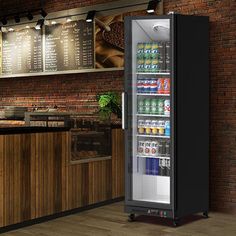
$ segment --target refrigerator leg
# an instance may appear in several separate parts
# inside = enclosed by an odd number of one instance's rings
[[[176,227],[179,225],[179,218],[174,218],[173,221],[173,226]]]
[[[130,222],[133,222],[135,219],[135,214],[130,214],[128,218],[129,223]]]
[[[208,211],[204,211],[203,214],[204,217],[207,218],[208,218]]]

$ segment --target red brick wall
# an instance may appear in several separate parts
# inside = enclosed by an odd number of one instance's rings
[[[197,14],[210,16],[210,69],[211,91],[211,109],[210,124],[211,128],[210,163],[210,205],[212,210],[224,211],[236,213],[236,150],[235,146],[236,138],[236,106],[235,104],[236,94],[236,1],[235,0],[164,0],[164,8],[165,12],[172,11],[185,14]],[[115,72],[113,73],[102,73],[67,75],[20,79],[6,79],[0,81],[0,105],[15,104],[22,104],[30,105],[36,103],[40,105],[60,105],[62,108],[68,105],[70,109],[80,110],[83,104],[83,109],[91,105],[95,110],[95,94],[98,92],[113,89],[119,91],[123,89],[123,72]],[[75,0],[68,1],[56,0],[49,0],[45,5],[47,11],[55,11],[84,6],[109,1]],[[1,9],[12,9],[16,4],[12,1],[2,1],[1,5]],[[21,2],[24,8],[28,3],[37,5],[40,1],[32,1],[26,0]],[[88,102],[88,98],[91,98],[91,102]]]

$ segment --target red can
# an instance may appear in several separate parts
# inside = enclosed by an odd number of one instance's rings
[[[157,82],[157,93],[160,94],[164,94],[164,78],[159,78]]]
[[[170,94],[170,79],[169,78],[165,78],[164,81],[164,94]]]

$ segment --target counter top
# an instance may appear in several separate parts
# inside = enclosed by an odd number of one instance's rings
[[[0,135],[5,134],[16,134],[29,133],[33,133],[50,132],[59,132],[68,131],[71,129],[68,127],[25,127],[21,126],[23,127],[0,127]]]

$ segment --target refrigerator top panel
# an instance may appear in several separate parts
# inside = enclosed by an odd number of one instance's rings
[[[168,19],[156,19],[152,20],[147,19],[143,20],[134,20],[133,23],[133,34],[135,38],[135,35],[140,36],[136,39],[142,40],[147,42],[154,41],[167,41],[169,40],[170,30],[170,20]],[[145,34],[143,36],[139,35],[141,34]]]

